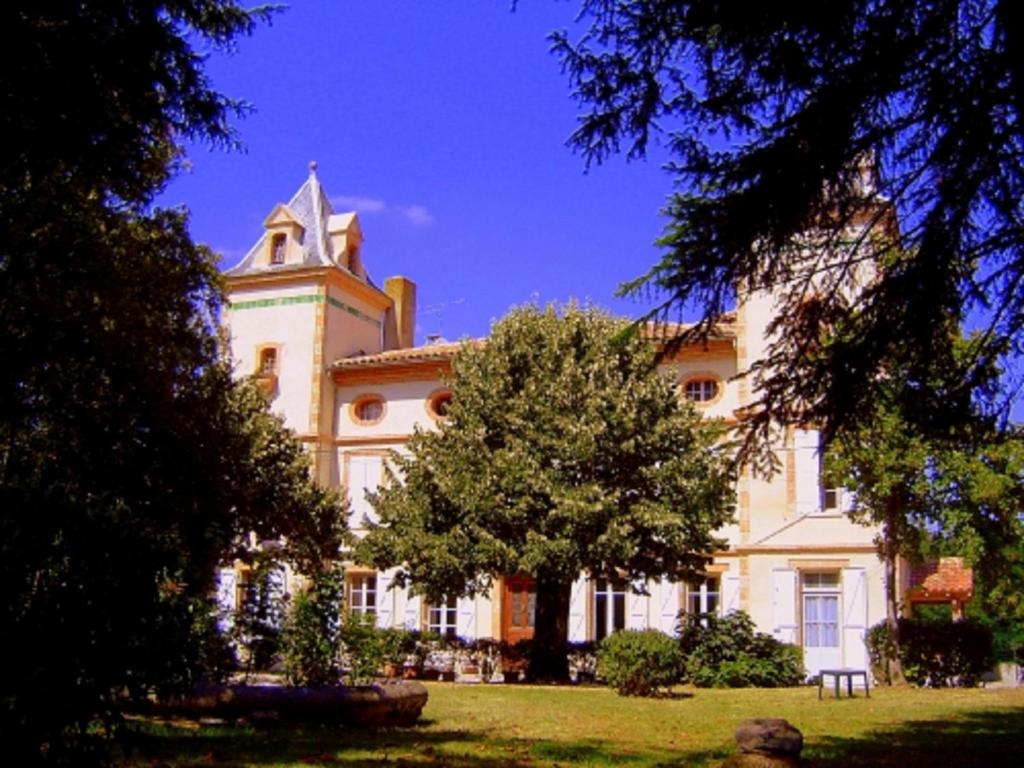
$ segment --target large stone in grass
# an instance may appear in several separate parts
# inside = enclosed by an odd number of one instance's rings
[[[802,733],[783,718],[754,718],[742,721],[735,733],[736,742],[741,752],[747,754],[757,754],[776,757],[790,757],[799,758],[803,745]]]
[[[427,689],[421,683],[405,681],[363,686],[334,686],[319,688],[288,687],[273,685],[257,685],[197,686],[189,696],[155,703],[149,709],[152,714],[198,718],[250,719],[347,724],[366,726],[412,725],[419,717],[428,697]]]

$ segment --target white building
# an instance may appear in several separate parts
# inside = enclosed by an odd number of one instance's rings
[[[243,260],[228,272],[230,346],[240,375],[257,375],[273,406],[310,450],[316,475],[322,483],[347,487],[351,501],[353,526],[357,531],[365,514],[373,517],[364,495],[380,482],[387,452],[403,447],[415,424],[428,427],[443,417],[448,394],[440,381],[458,344],[413,345],[415,285],[405,277],[386,278],[382,289],[369,278],[361,253],[361,231],[356,213],[334,213],[314,171],[287,204],[277,204],[264,223],[264,233]],[[651,583],[643,596],[623,585],[582,577],[574,584],[570,612],[570,640],[595,640],[618,628],[656,628],[672,633],[680,610],[747,611],[761,630],[803,647],[808,671],[841,666],[867,668],[865,630],[884,617],[883,571],[873,543],[876,531],[853,523],[844,512],[842,493],[820,487],[818,437],[814,430],[790,428],[775,448],[783,469],[770,480],[745,476],[739,480],[736,522],[722,531],[729,548],[716,554],[701,584]],[[400,625],[469,637],[490,637],[514,641],[532,635],[532,580],[521,576],[499,579],[491,595],[430,606],[403,590],[389,589],[392,576],[354,565],[347,569],[348,610],[374,612],[380,625]],[[668,364],[685,394],[710,416],[733,420],[735,412],[755,400],[746,379],[733,379],[761,354],[774,303],[770,295],[747,297],[706,346],[682,348]]]

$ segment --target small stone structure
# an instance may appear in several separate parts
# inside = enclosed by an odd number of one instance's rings
[[[800,755],[803,745],[802,733],[783,718],[755,718],[742,721],[734,734],[741,754],[730,757],[722,764],[723,768],[794,768],[800,764]]]
[[[197,686],[190,696],[152,703],[147,709],[148,713],[160,716],[180,716],[201,719],[213,718],[229,720],[254,719],[288,722],[312,722],[370,727],[412,725],[417,721],[428,698],[427,688],[418,682],[403,681],[362,686],[335,686],[320,688],[288,687],[276,685],[217,685]]]

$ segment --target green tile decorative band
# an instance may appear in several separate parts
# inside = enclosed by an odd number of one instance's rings
[[[275,298],[238,301],[230,303],[230,308],[235,311],[264,308],[278,306],[297,304],[323,303],[326,297],[316,294],[301,295]],[[380,321],[354,307],[328,296],[325,300],[329,305],[346,312],[356,318],[379,328],[382,326]]]

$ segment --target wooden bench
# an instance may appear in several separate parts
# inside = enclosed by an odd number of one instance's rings
[[[858,677],[863,679],[865,693],[868,698],[870,696],[868,679],[866,670],[850,668],[844,668],[840,669],[835,669],[821,670],[818,676],[818,698],[822,699],[822,690],[825,676],[832,676],[834,683],[834,694],[836,698],[840,698],[840,685],[842,678],[846,677],[847,685],[847,692],[849,697],[853,697],[853,678]]]

